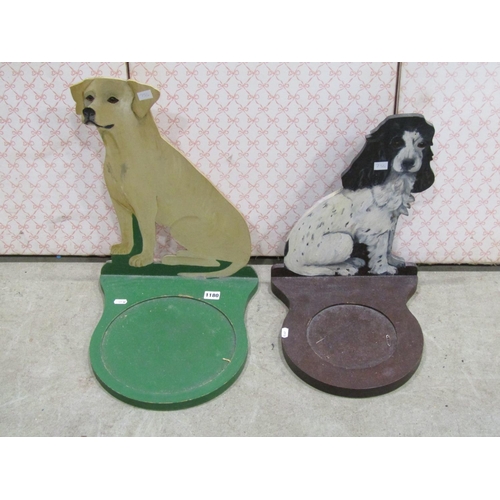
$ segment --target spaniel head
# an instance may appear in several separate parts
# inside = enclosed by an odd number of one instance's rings
[[[415,175],[415,182],[412,189],[414,193],[421,192],[429,188],[434,183],[434,174],[430,165],[433,155],[431,148],[434,134],[434,127],[426,121],[422,115],[416,114],[394,115],[387,118],[367,137],[365,146],[354,160],[349,168],[342,176],[342,184],[345,189],[354,190],[373,187],[384,183],[391,171],[399,173],[410,173]]]

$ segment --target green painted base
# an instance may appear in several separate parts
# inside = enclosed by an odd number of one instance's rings
[[[258,287],[258,279],[253,269],[247,267],[235,276],[216,279],[193,279],[175,276],[142,276],[105,274],[104,269],[100,279],[105,302],[103,315],[91,339],[90,358],[95,375],[103,386],[116,397],[135,406],[159,410],[178,409],[196,405],[213,398],[229,387],[236,379],[243,368],[247,356],[248,344],[244,320],[246,306]]]
[[[257,275],[251,267],[245,267],[230,277],[205,279],[176,276],[180,272],[191,272],[206,268],[152,264],[139,269],[128,265],[129,256],[115,256],[103,266],[100,281],[104,294],[104,311],[90,342],[90,361],[96,377],[106,390],[121,400],[135,406],[158,410],[169,410],[185,408],[205,402],[220,394],[234,382],[243,369],[248,351],[248,344],[244,320],[246,308],[258,285]],[[138,253],[142,245],[137,225],[134,220],[135,245],[132,254]],[[230,264],[221,262],[221,267]]]

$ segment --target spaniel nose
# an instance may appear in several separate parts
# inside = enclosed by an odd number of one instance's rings
[[[404,159],[401,164],[404,169],[408,169],[412,168],[415,164],[415,160],[413,159]]]
[[[92,121],[94,121],[95,117],[95,111],[91,108],[87,108],[89,107],[85,108],[84,108],[82,112],[85,120],[85,122]]]

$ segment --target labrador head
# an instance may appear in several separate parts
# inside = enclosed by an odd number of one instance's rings
[[[71,93],[76,105],[76,113],[82,116],[82,122],[86,124],[92,124],[101,129],[111,129],[123,123],[127,123],[131,119],[141,119],[145,117],[153,104],[157,101],[160,95],[158,90],[148,85],[142,84],[132,80],[122,80],[110,78],[90,78],[70,87]]]

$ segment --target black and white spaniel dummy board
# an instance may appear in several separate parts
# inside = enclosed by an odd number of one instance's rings
[[[272,267],[272,291],[290,308],[281,333],[284,356],[295,373],[312,385],[331,393],[356,397],[372,396],[393,390],[408,380],[419,366],[423,347],[423,337],[419,324],[405,305],[417,288],[417,267],[392,254],[392,247],[399,215],[408,215],[416,194],[428,189],[434,183],[434,174],[431,168],[433,128],[421,114],[390,116],[368,135],[364,147],[342,176],[343,188],[319,200],[302,216],[291,230],[285,249],[284,263]]]

